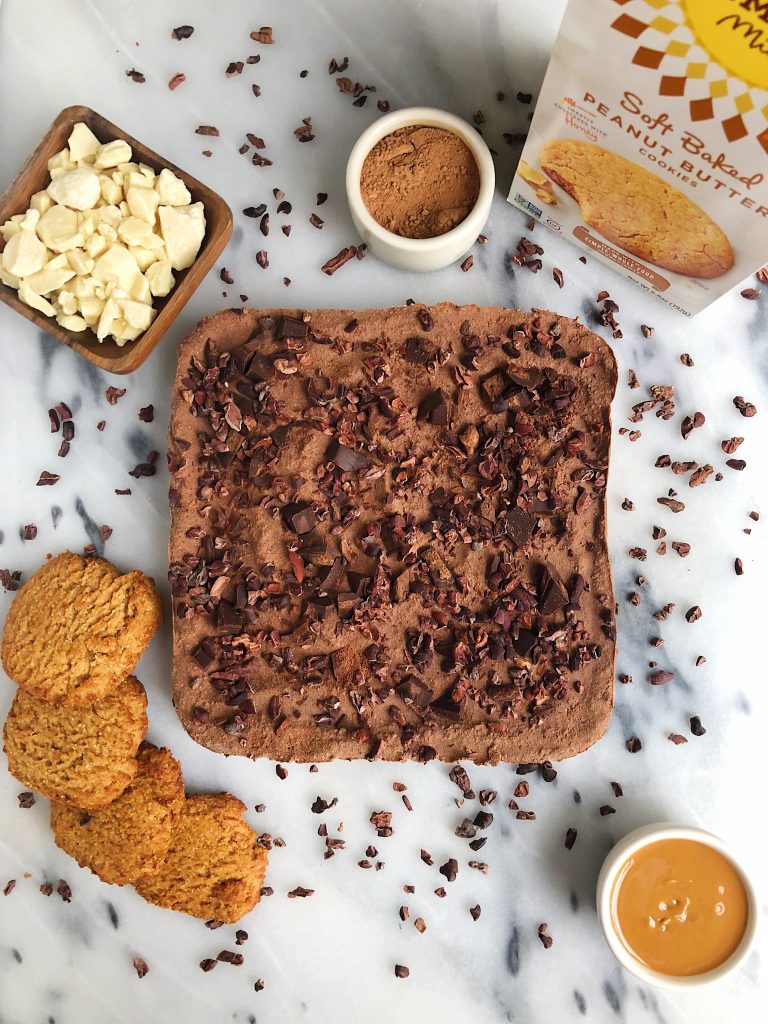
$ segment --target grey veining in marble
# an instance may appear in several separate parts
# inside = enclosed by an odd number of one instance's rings
[[[753,862],[765,916],[764,740],[768,708],[765,666],[765,524],[747,516],[766,507],[765,451],[768,446],[768,293],[753,303],[731,294],[689,322],[538,227],[544,268],[537,276],[508,263],[526,221],[504,201],[517,153],[502,134],[524,132],[529,108],[514,97],[538,89],[563,7],[562,0],[388,0],[267,2],[6,0],[0,8],[0,186],[5,187],[59,108],[86,102],[222,192],[237,215],[234,240],[171,332],[140,371],[120,381],[99,371],[0,307],[0,567],[30,573],[48,553],[92,544],[119,565],[153,573],[166,593],[167,475],[133,479],[128,472],[152,450],[163,453],[175,344],[202,314],[233,304],[349,307],[440,300],[555,308],[606,334],[597,317],[596,293],[605,287],[617,302],[624,338],[614,344],[622,374],[614,408],[614,456],[609,490],[610,538],[619,613],[619,673],[633,676],[632,684],[617,684],[616,711],[605,738],[580,758],[560,764],[553,784],[528,775],[535,821],[518,821],[506,807],[519,780],[513,766],[469,769],[474,789],[498,790],[486,846],[475,855],[453,833],[464,814],[445,765],[341,764],[292,768],[282,782],[271,763],[228,760],[196,747],[179,726],[170,703],[170,637],[166,626],[136,670],[150,694],[150,738],[173,747],[192,789],[230,788],[247,802],[253,827],[286,840],[270,857],[271,895],[246,920],[245,965],[202,974],[197,962],[234,945],[234,928],[210,932],[199,922],[145,905],[131,890],[106,887],[53,846],[45,800],[24,811],[0,757],[0,890],[12,878],[17,887],[0,899],[0,1020],[2,1024],[146,1022],[424,1022],[661,1024],[765,1021],[768,998],[764,938],[742,972],[710,991],[676,995],[641,987],[617,965],[601,938],[592,900],[601,857],[615,839],[638,824],[669,817],[697,822],[726,837]],[[497,153],[498,195],[473,269],[410,277],[365,258],[326,278],[318,268],[344,245],[355,241],[343,194],[345,156],[383,97],[394,106],[434,103],[469,118],[482,109],[484,135]],[[630,408],[656,384],[675,386],[676,417],[629,423]],[[697,488],[653,463],[660,454],[712,464],[725,477]],[[49,433],[47,409],[62,400],[70,404],[78,431],[67,459],[57,459],[58,437]],[[359,109],[337,89],[327,62],[347,56],[349,78],[378,88]],[[264,137],[272,167],[257,168],[237,152],[247,130]],[[742,434],[743,473],[726,468],[720,440]],[[367,819],[379,808],[394,811],[395,836],[379,840]],[[269,237],[239,211],[262,201],[271,209]],[[457,857],[460,875],[440,900],[438,864]],[[346,848],[324,861],[319,822],[346,841]],[[651,659],[676,673],[672,684],[654,688],[646,682]],[[656,502],[673,486],[687,506],[678,516]],[[679,422],[699,409],[706,424],[683,441]],[[250,42],[249,30],[273,25],[276,42],[270,48]],[[328,192],[322,231],[309,225],[318,192]],[[739,393],[757,405],[758,416],[745,420],[731,403]],[[276,214],[272,188],[283,189],[294,208],[288,218]],[[231,79],[224,68],[251,53],[262,59]],[[292,131],[311,116],[316,139],[299,145]],[[340,803],[320,816],[309,811],[317,794]],[[196,26],[191,40],[174,41],[170,29],[184,22]],[[655,554],[654,523],[667,531],[668,554]],[[34,486],[42,469],[62,474],[54,488]],[[372,842],[383,868],[358,868]],[[407,784],[412,814],[392,789],[393,780]],[[555,943],[545,951],[536,934],[545,920]],[[316,890],[307,900],[285,898],[297,884]],[[127,388],[114,407],[104,397],[109,384]],[[199,123],[219,126],[219,139],[194,134]],[[55,894],[60,877],[73,888],[71,904]],[[708,732],[692,737],[689,718],[698,713]],[[144,957],[151,971],[140,981],[132,957]],[[0,714],[5,715],[13,689],[2,682]],[[674,539],[692,545],[684,560],[669,547]],[[187,82],[172,93],[165,83],[180,70]],[[140,423],[137,410],[152,403],[155,421]],[[563,847],[567,827],[579,829],[572,852]],[[683,613],[696,603],[704,615],[689,625]],[[652,614],[670,601],[676,607],[662,623]],[[37,540],[23,542],[19,531],[36,523]],[[472,856],[489,864],[487,875],[467,866]],[[640,737],[643,751],[628,754],[625,740]],[[648,549],[645,563],[627,556],[631,547]],[[409,965],[409,979],[395,979],[394,963]],[[147,76],[140,86],[124,74],[133,67]],[[269,250],[268,270],[254,261],[260,248]],[[236,278],[229,288],[217,276],[223,266]],[[667,740],[671,731],[690,740],[679,747]],[[552,280],[555,265],[565,274],[562,290]],[[97,530],[104,523],[114,530],[105,543]],[[433,855],[434,868],[420,860],[422,847]],[[420,915],[428,926],[423,935],[411,923]],[[642,386],[627,388],[630,367]],[[643,432],[634,443],[619,427]]]

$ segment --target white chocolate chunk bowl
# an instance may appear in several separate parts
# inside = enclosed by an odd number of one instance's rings
[[[111,336],[119,347],[147,330],[156,316],[153,300],[169,295],[175,284],[174,273],[193,265],[205,236],[206,221],[203,203],[194,203],[185,183],[166,167],[158,175],[151,167],[134,161],[131,147],[121,138],[102,143],[84,123],[77,123],[68,138],[68,146],[48,160],[50,182],[45,190],[33,194],[27,212],[11,217],[0,229],[6,244],[0,258],[0,281],[17,291],[22,302],[52,318],[69,331],[81,332],[90,327],[101,342]]]

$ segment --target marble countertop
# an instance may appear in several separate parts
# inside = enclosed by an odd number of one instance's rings
[[[618,671],[635,681],[616,685],[616,710],[606,736],[586,754],[558,765],[555,782],[527,775],[535,821],[520,821],[506,808],[520,779],[512,766],[469,768],[473,788],[499,791],[483,853],[487,874],[469,868],[447,765],[336,764],[292,767],[281,782],[272,763],[225,759],[196,746],[183,732],[170,703],[170,637],[166,626],[136,670],[150,694],[150,738],[173,748],[191,789],[229,788],[247,802],[252,826],[286,841],[272,851],[268,881],[275,891],[246,920],[245,965],[202,974],[198,961],[233,945],[233,927],[210,933],[201,922],[145,905],[130,889],[108,888],[54,847],[45,800],[21,810],[18,785],[0,764],[0,891],[11,878],[16,887],[0,900],[0,1020],[5,1024],[159,1021],[220,1022],[524,1022],[758,1022],[768,1001],[765,937],[739,973],[710,990],[678,995],[643,987],[619,967],[602,940],[594,909],[594,886],[601,859],[615,839],[639,824],[664,818],[695,822],[727,838],[754,866],[765,918],[768,884],[760,796],[768,702],[762,653],[767,529],[748,514],[766,508],[766,476],[757,462],[768,445],[768,294],[750,303],[735,291],[690,322],[676,314],[540,227],[533,236],[545,249],[539,275],[509,264],[526,220],[504,200],[518,152],[501,134],[524,131],[529,110],[515,95],[538,90],[563,7],[563,0],[450,0],[198,2],[6,0],[0,8],[0,188],[9,183],[47,125],[65,104],[87,103],[219,191],[236,211],[233,241],[171,331],[140,371],[121,380],[102,373],[0,306],[0,390],[4,438],[0,450],[0,567],[29,575],[49,553],[92,545],[118,564],[152,573],[166,593],[167,475],[133,479],[128,472],[153,449],[163,454],[176,343],[202,314],[237,304],[353,307],[439,300],[555,308],[609,336],[597,318],[596,294],[605,288],[618,303],[623,338],[613,343],[622,373],[614,408],[614,451],[608,498],[618,617]],[[484,135],[497,154],[498,195],[474,267],[418,276],[396,272],[368,257],[326,278],[320,265],[355,238],[343,195],[343,168],[354,138],[376,117],[379,98],[395,107],[431,103],[469,118],[481,109]],[[674,385],[677,415],[633,424],[626,418],[652,385]],[[654,463],[661,453],[711,464],[724,476],[695,489]],[[72,408],[77,431],[69,457],[60,460],[46,411],[63,400]],[[377,86],[361,108],[337,88],[327,63],[346,57],[351,80]],[[257,168],[237,152],[247,131],[263,137],[272,166]],[[745,472],[728,469],[720,440],[742,434]],[[394,811],[395,836],[379,841],[367,819],[379,808]],[[268,238],[239,211],[262,202],[274,213]],[[460,875],[439,900],[437,866],[455,855]],[[346,848],[324,861],[320,820],[346,840]],[[293,203],[290,239],[279,230],[274,187]],[[647,684],[649,660],[676,673],[667,687]],[[674,485],[687,506],[680,516],[656,503]],[[684,442],[680,419],[703,410],[706,424]],[[378,872],[357,867],[372,841],[384,866]],[[248,39],[262,24],[274,27],[275,45],[262,47]],[[758,406],[758,416],[743,419],[731,401],[739,393]],[[321,231],[309,224],[319,191],[328,193]],[[226,65],[252,54],[261,60],[228,79]],[[316,795],[339,802],[320,818],[309,810]],[[315,139],[299,145],[293,131],[309,116]],[[667,555],[655,554],[654,524],[667,529]],[[174,41],[170,30],[181,23],[196,27],[191,40]],[[36,487],[41,469],[62,475],[55,487]],[[394,781],[407,784],[412,814],[392,789]],[[304,901],[285,898],[297,884],[316,891]],[[109,384],[127,389],[114,407],[105,398]],[[554,941],[546,951],[536,933],[544,921]],[[220,138],[201,138],[193,129],[216,124]],[[72,888],[71,904],[55,894],[62,877]],[[0,713],[4,717],[13,689],[2,683]],[[151,970],[140,980],[131,962],[138,955]],[[683,613],[697,603],[703,618],[689,625]],[[660,623],[652,614],[670,601],[676,608]],[[692,545],[684,560],[670,547],[673,540]],[[166,82],[179,71],[187,81],[172,93]],[[140,422],[137,411],[152,403],[154,422]],[[579,830],[573,850],[563,847],[568,827]],[[691,735],[692,715],[699,715],[707,734]],[[21,540],[24,525],[38,526],[36,540]],[[628,556],[634,546],[648,549],[643,564]],[[409,979],[395,979],[394,963],[410,967]],[[639,754],[625,748],[632,735],[643,741]],[[270,254],[266,270],[254,258],[261,248]],[[236,280],[230,288],[218,276],[224,266]],[[420,848],[431,851],[436,867],[421,862]],[[142,85],[125,76],[133,68],[146,76]],[[2,617],[12,596],[0,591]],[[626,386],[632,368],[641,387]],[[620,427],[642,431],[635,442]]]

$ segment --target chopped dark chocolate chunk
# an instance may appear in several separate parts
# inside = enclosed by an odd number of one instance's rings
[[[700,717],[695,715],[690,718],[690,729],[693,736],[698,737],[703,736],[707,731],[702,724]]]
[[[331,444],[326,454],[326,458],[330,461],[334,462],[337,467],[345,472],[356,472],[370,467],[370,459],[366,454],[346,446],[335,440]]]

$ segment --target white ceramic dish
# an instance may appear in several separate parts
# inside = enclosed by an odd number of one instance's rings
[[[386,114],[367,128],[353,148],[348,161],[346,173],[346,190],[350,210],[355,227],[371,253],[396,268],[411,271],[432,271],[445,267],[466,255],[482,231],[490,211],[495,183],[495,172],[492,158],[487,145],[475,129],[461,118],[436,108],[412,107]],[[362,199],[360,181],[363,164],[369,152],[382,138],[398,129],[410,125],[423,125],[443,128],[459,136],[472,152],[479,171],[480,185],[477,201],[468,216],[456,227],[441,235],[424,239],[406,238],[389,231],[377,222],[369,212]]]
[[[657,823],[638,828],[619,841],[608,854],[602,866],[597,883],[597,912],[607,943],[622,966],[643,982],[663,988],[678,990],[697,988],[719,980],[738,969],[746,958],[753,946],[757,929],[758,913],[757,897],[745,866],[722,840],[705,830],[690,826],[671,823]],[[613,888],[618,873],[624,863],[633,853],[651,843],[672,839],[690,840],[707,845],[729,860],[741,877],[748,898],[749,914],[744,935],[739,945],[730,957],[719,966],[703,974],[688,976],[667,975],[647,968],[629,952],[614,929],[611,908]]]

